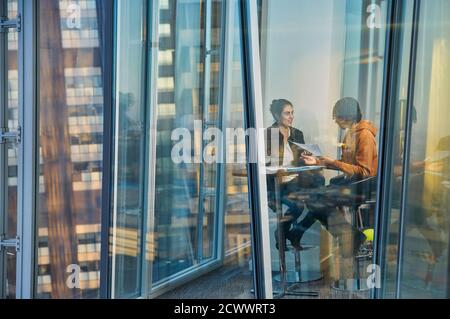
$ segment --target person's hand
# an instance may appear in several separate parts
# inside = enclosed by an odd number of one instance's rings
[[[302,155],[302,157],[301,157],[304,161],[306,165],[317,165],[318,163],[318,159],[315,157],[314,156]]]
[[[333,164],[335,160],[334,159],[330,157],[325,156],[320,158],[322,165],[331,165]]]

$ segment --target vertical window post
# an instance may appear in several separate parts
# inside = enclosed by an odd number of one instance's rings
[[[19,81],[19,125],[22,129],[22,140],[19,146],[18,167],[18,206],[17,227],[18,235],[21,241],[21,246],[17,256],[16,298],[21,299],[30,299],[34,297],[34,281],[36,270],[35,251],[36,219],[35,209],[36,199],[36,189],[39,184],[36,177],[38,160],[37,133],[37,62],[37,51],[36,40],[37,30],[36,15],[37,1],[19,0],[18,11],[22,18],[22,27],[19,33],[18,75]]]

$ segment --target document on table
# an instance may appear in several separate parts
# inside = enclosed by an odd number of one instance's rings
[[[318,170],[325,168],[324,166],[309,166],[293,167],[273,166],[268,166],[270,167],[266,167],[266,173],[269,174],[274,174],[281,171],[281,172],[292,173],[301,173],[299,172]]]
[[[293,143],[302,149],[310,153],[314,156],[318,157],[322,156],[322,153],[320,148],[319,145],[315,144],[302,144],[293,142]]]

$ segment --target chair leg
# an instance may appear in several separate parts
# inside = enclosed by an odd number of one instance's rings
[[[299,281],[300,282],[302,281],[301,264],[300,253],[299,251],[295,251],[294,255],[295,259],[295,271],[296,271],[298,275]]]
[[[318,291],[310,290],[312,291],[304,290],[306,291],[301,290],[297,290],[294,288],[290,288],[292,289],[287,289],[287,291],[286,295],[297,296],[316,297],[320,296]],[[297,273],[298,277],[298,282],[300,283],[302,282],[301,261],[300,251],[296,250],[294,253],[295,263],[295,272]]]
[[[358,225],[359,223],[358,227],[359,229],[363,229],[364,227],[363,219],[361,211],[361,209],[359,206],[357,210],[358,220]]]

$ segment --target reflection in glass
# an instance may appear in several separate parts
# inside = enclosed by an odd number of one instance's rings
[[[385,48],[387,7],[385,1],[323,1],[267,0],[260,3],[261,64],[264,116],[264,126],[268,128],[266,136],[267,155],[273,160],[268,164],[275,167],[284,166],[304,167],[305,172],[288,175],[267,175],[272,267],[274,292],[282,296],[289,294],[287,289],[291,284],[306,283],[304,290],[298,289],[304,295],[318,294],[323,298],[344,298],[350,296],[369,297],[365,276],[365,267],[372,262],[372,248],[377,177],[380,118]],[[321,151],[308,158],[311,147],[298,146],[303,143],[318,145]],[[279,142],[277,147],[271,148],[271,141]],[[318,154],[328,158],[317,158]]]
[[[4,123],[0,126],[6,127],[13,131],[17,130],[19,123],[18,100],[18,70],[17,66],[18,46],[18,33],[12,28],[6,35],[7,39],[6,62],[7,68],[6,73],[7,89],[7,105]],[[7,163],[7,167],[6,178],[7,178],[6,203],[7,218],[5,220],[5,228],[3,232],[6,238],[15,238],[17,231],[17,179],[18,173],[17,168],[18,149],[17,144],[11,143],[7,143],[1,146],[5,147]],[[15,298],[16,290],[16,250],[11,248],[7,248],[2,252],[6,258],[6,268],[5,297],[9,299]],[[15,19],[17,14],[18,4],[17,0],[3,1],[1,5],[6,5],[2,10],[7,10],[7,15],[9,19]]]
[[[204,208],[206,217],[212,209],[218,196],[222,197],[222,206],[223,212],[217,210],[213,216],[220,216],[218,224],[224,240],[219,239],[210,232],[204,236],[203,257],[210,256],[214,249],[218,249],[218,244],[224,244],[219,250],[223,251],[220,264],[197,280],[188,283],[160,297],[165,298],[254,298],[250,291],[253,287],[251,256],[250,218],[247,179],[245,160],[240,164],[234,164],[235,162],[223,164],[223,179],[216,186],[214,180],[207,177],[216,174],[210,175],[212,164],[206,164],[204,184],[209,186],[215,197],[211,196]],[[212,1],[212,24],[213,28],[212,37],[212,45],[213,51],[220,52],[220,45],[225,46],[223,55],[213,55],[211,60],[211,72],[217,72],[222,69],[224,74],[211,74],[211,84],[216,92],[211,94],[211,106],[220,105],[220,91],[223,91],[223,128],[240,129],[244,128],[243,76],[242,53],[240,10],[239,2],[234,0],[228,1]],[[238,140],[233,144],[226,144],[225,149],[230,158],[246,158],[245,140]],[[222,30],[215,29],[215,25],[227,26],[226,35],[221,37]],[[219,20],[221,11],[226,9],[226,17],[224,21]],[[221,118],[218,112],[209,118],[217,121]],[[208,229],[213,229],[212,221],[207,220]],[[223,87],[219,86],[221,75],[223,79]],[[225,194],[219,192],[223,189]]]
[[[217,46],[220,42],[220,13],[220,2],[213,1],[212,9],[215,19],[206,10],[205,1],[189,1],[179,0],[166,2],[160,9],[159,59],[157,92],[158,104],[156,159],[155,212],[155,257],[152,274],[154,283],[160,282],[197,264],[201,264],[217,257],[217,250],[215,246],[217,235],[215,228],[217,215],[216,204],[216,192],[217,164],[203,164],[201,156],[206,146],[202,138],[205,129],[218,127],[218,74],[219,66]],[[174,129],[185,129],[190,133],[192,162],[177,164],[171,158],[172,145],[181,137],[171,135]],[[211,42],[211,53],[206,54],[205,47]],[[203,23],[209,19],[210,23]]]
[[[156,149],[155,204],[155,257],[153,265],[153,282],[156,283],[192,266],[198,262],[198,236],[200,181],[200,164],[192,163],[175,164],[171,158],[171,151],[173,143],[171,139],[172,130],[179,128],[185,128],[194,135],[194,120],[202,121],[202,103],[201,99],[203,87],[202,76],[198,70],[201,65],[201,45],[202,41],[201,32],[201,27],[203,12],[200,1],[188,1],[178,0],[167,2],[167,6],[163,6],[160,10],[159,59],[159,75],[157,89],[158,98],[157,141]],[[191,145],[192,154],[201,148],[201,141],[197,138]],[[202,122],[198,122],[197,133],[202,131]]]
[[[39,143],[40,165],[38,172],[39,176],[39,191],[37,203],[37,250],[38,262],[36,278],[36,293],[38,298],[94,298],[99,296],[100,260],[102,155],[103,131],[103,80],[101,39],[100,35],[101,25],[99,15],[102,10],[102,1],[80,0],[75,3],[67,0],[43,0],[38,2],[39,31],[38,38],[39,121]],[[72,289],[71,285],[67,285],[68,269],[72,264],[79,273],[79,289]]]
[[[144,182],[145,118],[145,42],[144,31],[146,11],[146,1],[131,1],[125,0],[117,2],[117,33],[116,106],[115,146],[116,152],[114,187],[115,191],[113,223],[113,261],[115,272],[113,276],[113,297],[118,298],[131,298],[140,296],[140,286],[141,236],[144,201]]]

